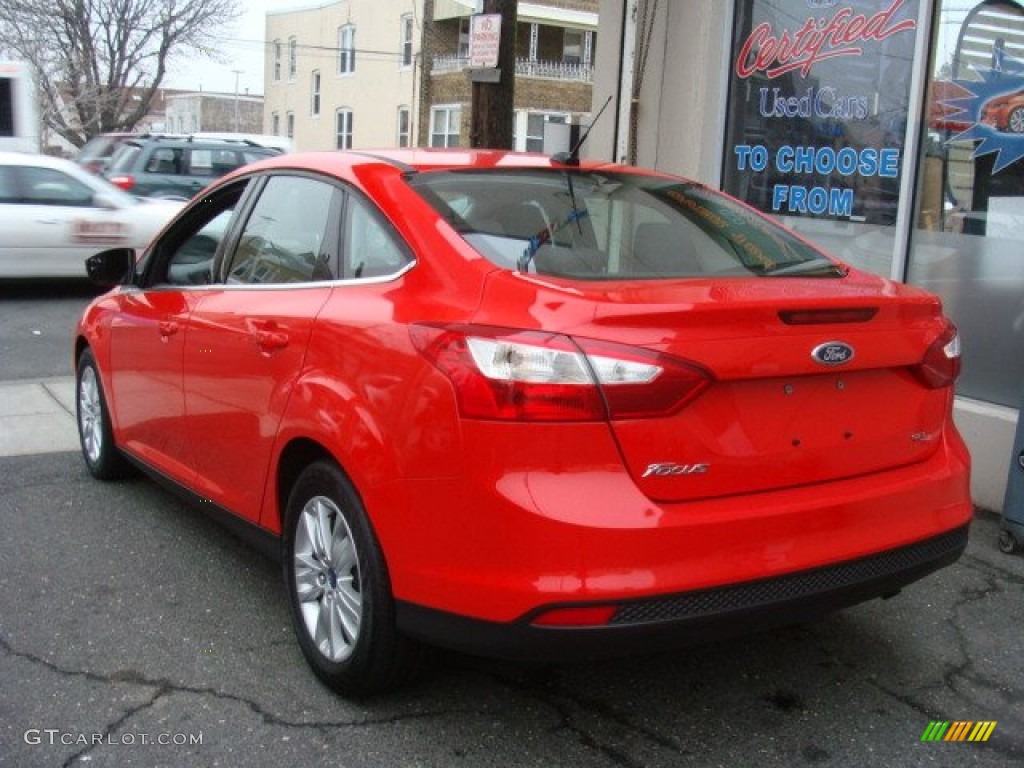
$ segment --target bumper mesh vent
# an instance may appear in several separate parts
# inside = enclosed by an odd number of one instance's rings
[[[876,581],[892,581],[901,574],[922,571],[907,579],[908,583],[934,567],[956,558],[967,544],[968,533],[965,527],[931,539],[869,557],[765,580],[680,594],[675,596],[636,601],[621,606],[609,623],[616,625],[691,619],[740,611],[818,596]]]

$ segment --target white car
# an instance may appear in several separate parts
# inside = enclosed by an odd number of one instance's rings
[[[85,260],[99,251],[118,246],[135,248],[138,254],[184,204],[176,201],[142,200],[119,190],[104,179],[89,173],[73,162],[47,156],[0,152],[0,278],[86,277]]]

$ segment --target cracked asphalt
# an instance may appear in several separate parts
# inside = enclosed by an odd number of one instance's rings
[[[0,458],[0,766],[364,766],[892,766],[1020,766],[1024,758],[1024,557],[1001,555],[996,546],[997,520],[986,512],[977,515],[967,553],[958,563],[908,588],[892,600],[867,603],[807,625],[654,656],[572,665],[527,666],[437,652],[422,679],[402,692],[361,702],[346,701],[327,690],[310,673],[292,636],[278,566],[235,538],[226,529],[143,478],[105,485],[90,479],[77,453]],[[67,331],[66,320],[86,299],[75,294],[18,302],[0,292],[0,379],[67,373],[67,355],[55,364],[51,356],[68,342],[47,338]],[[986,743],[922,743],[920,738],[931,720],[997,721]],[[21,342],[21,325],[43,331]],[[17,353],[16,373],[6,364]],[[39,312],[40,322],[21,322]]]

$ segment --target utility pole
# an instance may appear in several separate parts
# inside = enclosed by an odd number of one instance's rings
[[[495,71],[487,70],[471,71],[472,85],[472,98],[470,136],[470,146],[480,148],[513,149],[516,26],[517,18],[517,0],[483,0],[483,10],[484,14],[500,14],[501,22],[498,61]]]

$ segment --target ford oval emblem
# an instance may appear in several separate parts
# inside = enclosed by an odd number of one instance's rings
[[[854,358],[854,349],[849,345],[843,342],[835,341],[830,341],[819,345],[812,350],[811,355],[818,362],[827,366],[835,366],[845,364]]]

